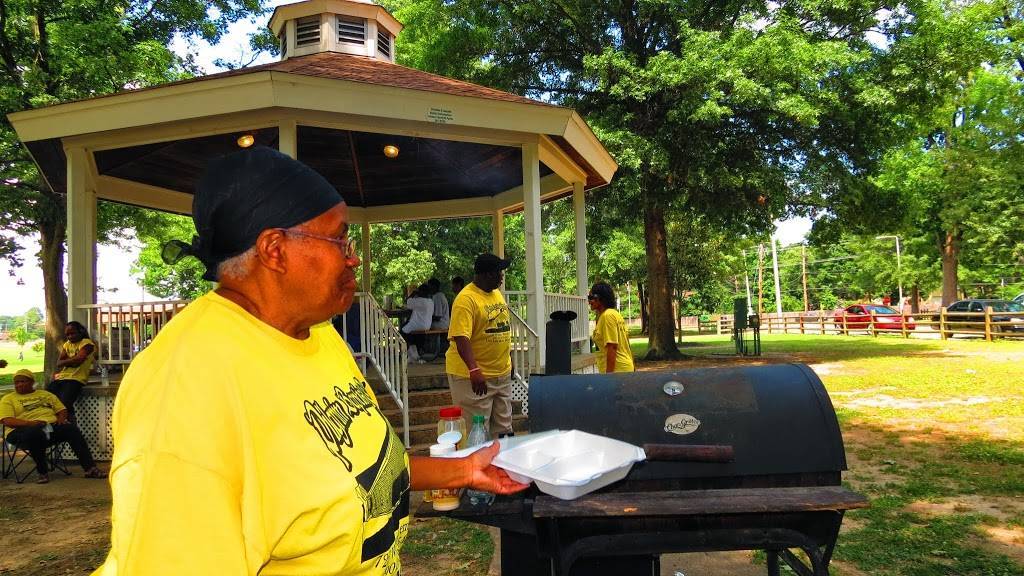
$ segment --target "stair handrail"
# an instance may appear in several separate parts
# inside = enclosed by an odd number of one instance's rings
[[[377,370],[385,386],[402,412],[403,438],[406,448],[410,447],[409,399],[407,363],[407,345],[401,333],[390,318],[384,312],[370,293],[361,292],[357,294],[359,300],[360,312],[360,356]]]
[[[525,415],[528,409],[527,405],[529,381],[529,375],[538,369],[534,361],[536,356],[532,352],[539,346],[539,336],[514,310],[510,309],[511,347],[511,353],[513,366],[512,371],[512,398],[523,400],[523,411]]]

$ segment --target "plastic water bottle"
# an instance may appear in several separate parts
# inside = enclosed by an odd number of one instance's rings
[[[481,415],[473,415],[472,426],[469,434],[467,443],[469,447],[481,445],[487,443],[489,439],[485,426],[485,416]],[[471,505],[480,505],[478,504],[490,505],[494,500],[494,494],[483,491],[468,489],[467,492]]]

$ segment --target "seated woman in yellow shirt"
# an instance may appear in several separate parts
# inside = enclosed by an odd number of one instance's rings
[[[596,313],[596,324],[592,339],[598,349],[599,358],[597,364],[600,373],[621,372],[634,372],[634,361],[629,342],[628,332],[623,318],[616,308],[616,300],[613,290],[608,283],[595,283],[588,296],[590,308]]]

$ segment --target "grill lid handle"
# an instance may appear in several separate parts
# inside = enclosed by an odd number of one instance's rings
[[[689,445],[646,443],[642,447],[649,461],[671,461],[694,462],[706,462],[719,463],[730,462],[734,460],[734,450],[732,445]]]

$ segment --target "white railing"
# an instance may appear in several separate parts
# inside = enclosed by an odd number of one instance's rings
[[[511,353],[513,366],[512,379],[512,399],[523,401],[525,415],[527,408],[529,375],[539,369],[536,360],[536,351],[539,344],[539,337],[517,313],[510,309],[511,341]]]
[[[403,438],[406,447],[410,446],[407,359],[407,344],[392,320],[384,312],[369,293],[361,292],[356,295],[360,313],[360,345],[356,353],[362,364],[365,376],[367,362],[373,366],[380,375],[385,387],[395,400],[402,412]]]
[[[108,365],[128,365],[136,354],[146,347],[169,320],[187,305],[189,301],[165,301],[115,304],[95,304],[78,306],[79,309],[87,310],[87,331],[98,346],[97,359],[102,374]]]
[[[88,311],[86,328],[98,347],[98,363],[101,375],[105,376],[110,365],[128,365],[138,353],[145,348],[170,319],[187,305],[189,301],[159,301],[140,303],[82,305],[78,308]],[[385,314],[369,294],[357,293],[360,318],[360,344],[354,354],[365,374],[368,364],[376,369],[388,391],[394,398],[402,412],[405,445],[409,445],[407,346],[396,326]],[[348,333],[342,317],[344,335]]]
[[[544,311],[542,315],[542,321],[547,322],[551,313],[557,310],[569,310],[577,313],[577,318],[572,322],[571,335],[571,342],[585,342],[590,338],[589,323],[589,306],[585,297],[573,295],[552,293],[545,293],[544,302]],[[510,309],[522,318],[527,318],[529,294],[524,291],[505,291],[505,295]]]

